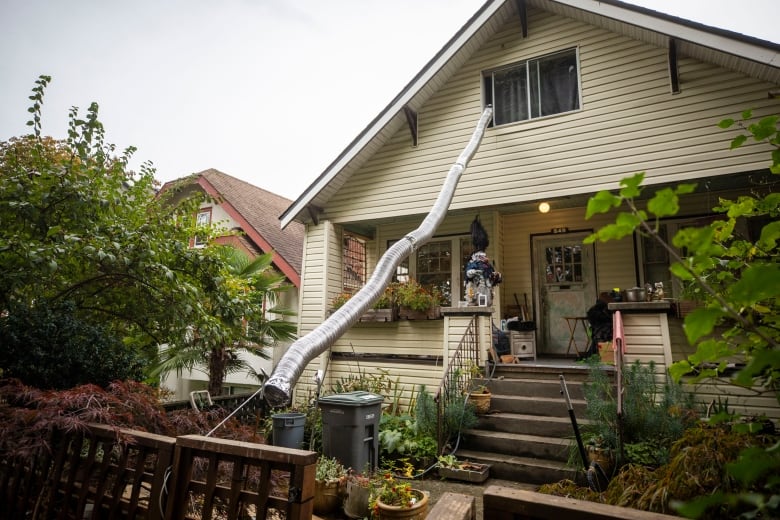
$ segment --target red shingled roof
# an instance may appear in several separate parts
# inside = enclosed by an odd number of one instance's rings
[[[281,230],[279,217],[290,204],[291,200],[214,169],[209,169],[192,175],[192,179],[210,195],[218,200],[223,209],[239,224],[249,240],[266,253],[270,250],[276,251],[274,262],[294,285],[300,286],[300,274],[302,265],[304,226],[296,222]]]

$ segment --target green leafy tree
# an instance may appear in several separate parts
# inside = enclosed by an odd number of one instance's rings
[[[29,320],[47,313],[63,313],[54,319],[68,324],[74,338],[87,333],[99,346],[98,358],[120,346],[144,354],[147,366],[157,359],[159,344],[183,344],[195,329],[200,342],[213,345],[232,344],[237,316],[257,316],[262,295],[246,294],[244,285],[234,284],[224,255],[211,248],[189,248],[189,240],[195,236],[211,238],[217,230],[213,226],[197,227],[194,216],[202,200],[192,196],[175,203],[177,188],[158,194],[152,166],[146,162],[137,174],[126,168],[135,149],[131,147],[118,154],[114,146],[105,142],[103,125],[98,118],[98,105],[93,103],[82,118],[76,108],[70,110],[67,139],[56,140],[42,135],[41,110],[49,76],[40,76],[33,90],[30,122],[33,133],[0,143],[0,268],[0,330],[9,331],[26,320],[30,327],[45,328],[45,324]],[[103,380],[100,370],[85,361],[94,354],[83,351],[67,355],[72,360],[82,359],[71,366],[79,381]],[[275,320],[255,320],[266,337],[282,336],[290,325],[281,325]],[[46,349],[50,355],[58,347],[76,348],[77,341],[62,336]],[[7,360],[0,370],[12,368]]]
[[[143,361],[133,349],[129,349],[103,325],[82,322],[75,314],[75,307],[72,301],[58,302],[43,301],[31,306],[13,306],[9,309],[7,318],[0,320],[0,361],[5,377],[17,378],[29,385],[42,389],[65,390],[82,384],[91,383],[106,388],[114,380],[143,380]]]
[[[203,280],[204,288],[203,299],[200,303],[206,311],[201,320],[194,322],[186,334],[175,339],[162,349],[160,360],[152,373],[159,374],[205,368],[209,377],[208,391],[215,396],[221,394],[224,380],[228,374],[241,371],[254,372],[253,368],[239,355],[243,352],[267,358],[264,347],[274,345],[277,341],[294,338],[295,324],[284,318],[293,314],[288,310],[277,306],[280,293],[290,288],[284,277],[272,268],[272,253],[263,254],[252,260],[246,254],[229,246],[212,245],[205,252],[222,259],[221,268]],[[264,376],[258,375],[261,382]]]
[[[730,358],[740,355],[747,363],[733,379],[733,383],[746,387],[762,385],[772,390],[780,402],[780,316],[778,312],[778,297],[780,293],[780,219],[780,194],[769,189],[766,193],[740,197],[735,200],[722,200],[714,210],[721,216],[708,226],[682,228],[668,244],[659,234],[660,219],[677,215],[680,209],[680,198],[696,189],[693,183],[659,190],[648,200],[645,210],[638,205],[644,173],[620,181],[621,187],[617,195],[607,191],[599,192],[589,200],[586,217],[624,207],[625,211],[619,211],[614,223],[606,225],[585,240],[589,243],[623,238],[635,232],[651,237],[667,250],[673,261],[671,273],[687,286],[687,292],[698,297],[703,305],[685,317],[684,330],[690,343],[696,345],[696,352],[686,359],[673,364],[669,371],[675,380],[693,372],[697,373],[695,381],[721,374]],[[747,110],[737,119],[725,119],[718,124],[722,128],[738,127],[744,132],[732,140],[731,149],[738,148],[750,140],[766,144],[771,152],[770,173],[780,175],[780,140],[779,117],[773,115],[751,122],[752,112]],[[745,502],[755,505],[756,511],[777,513],[780,508],[780,478],[769,478],[766,488],[741,494],[716,493],[682,510],[687,514],[698,516],[713,504]],[[780,448],[776,447],[767,450],[757,449],[744,452],[739,461],[728,468],[749,490],[751,484],[780,470]],[[738,219],[759,218],[764,222],[757,240],[752,241],[736,233]]]

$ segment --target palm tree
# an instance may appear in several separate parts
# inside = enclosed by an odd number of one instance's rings
[[[264,347],[273,346],[276,342],[294,338],[296,325],[284,318],[294,315],[292,311],[277,306],[280,293],[293,287],[272,267],[272,253],[263,254],[253,259],[241,251],[229,246],[211,245],[208,252],[216,267],[204,271],[204,297],[200,322],[191,324],[188,331],[177,341],[172,342],[160,351],[160,361],[153,370],[154,376],[175,370],[179,375],[184,370],[206,370],[209,378],[208,389],[212,396],[222,394],[223,382],[228,374],[243,371],[262,378],[239,354],[245,352],[268,359]]]

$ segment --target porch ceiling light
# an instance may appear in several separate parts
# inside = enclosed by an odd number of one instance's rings
[[[547,202],[542,202],[538,205],[538,209],[541,213],[545,214],[549,212],[551,208],[549,203]]]

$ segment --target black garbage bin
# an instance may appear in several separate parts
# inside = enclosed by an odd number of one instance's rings
[[[378,438],[383,396],[365,391],[355,391],[321,397],[318,401],[322,414],[323,434],[323,454],[327,457],[335,458],[345,466],[359,472],[376,469],[378,465]]]

